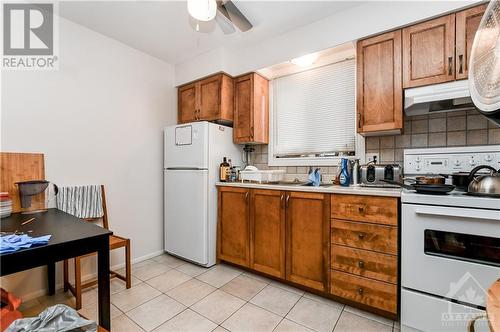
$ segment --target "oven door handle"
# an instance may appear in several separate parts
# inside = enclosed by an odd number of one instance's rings
[[[420,207],[415,210],[415,214],[424,215],[429,215],[449,217],[455,217],[471,219],[476,219],[491,220],[500,221],[500,211],[485,210],[479,209],[471,209],[453,208],[449,207],[445,208],[431,207]]]

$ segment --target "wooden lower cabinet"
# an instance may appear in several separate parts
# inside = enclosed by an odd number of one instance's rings
[[[250,238],[250,268],[280,278],[285,278],[285,206],[284,202],[285,196],[285,192],[270,190],[252,190],[251,198]]]
[[[218,219],[217,242],[217,255],[218,259],[244,266],[249,267],[250,257],[249,249],[250,213],[249,208],[250,190],[242,188],[219,188],[218,197]]]

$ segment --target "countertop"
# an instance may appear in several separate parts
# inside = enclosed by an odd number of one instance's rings
[[[253,183],[249,182],[217,182],[216,185],[219,186],[234,187],[275,190],[308,192],[331,193],[343,194],[364,195],[378,196],[397,197],[401,197],[401,188],[379,188],[355,186],[345,187],[337,185],[315,187],[311,186],[304,186],[292,184]]]

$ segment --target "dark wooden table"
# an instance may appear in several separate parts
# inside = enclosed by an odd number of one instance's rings
[[[47,245],[34,247],[0,255],[0,277],[47,264],[49,296],[55,293],[55,262],[90,253],[97,252],[98,256],[98,293],[99,325],[110,331],[110,304],[109,249],[109,237],[112,232],[96,225],[82,220],[57,209],[48,209],[48,211],[34,214],[24,214],[16,213],[0,221],[0,231],[5,232],[23,231],[33,237],[45,235],[53,235]],[[34,221],[22,226],[21,223],[34,217]],[[33,232],[27,233],[30,229]]]

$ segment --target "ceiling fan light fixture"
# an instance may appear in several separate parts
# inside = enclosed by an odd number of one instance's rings
[[[187,0],[187,8],[190,15],[195,19],[199,21],[209,21],[215,18],[217,10],[217,5],[216,0]]]
[[[310,66],[315,63],[319,56],[317,53],[313,53],[292,59],[291,62],[296,65],[303,67],[307,67]]]

